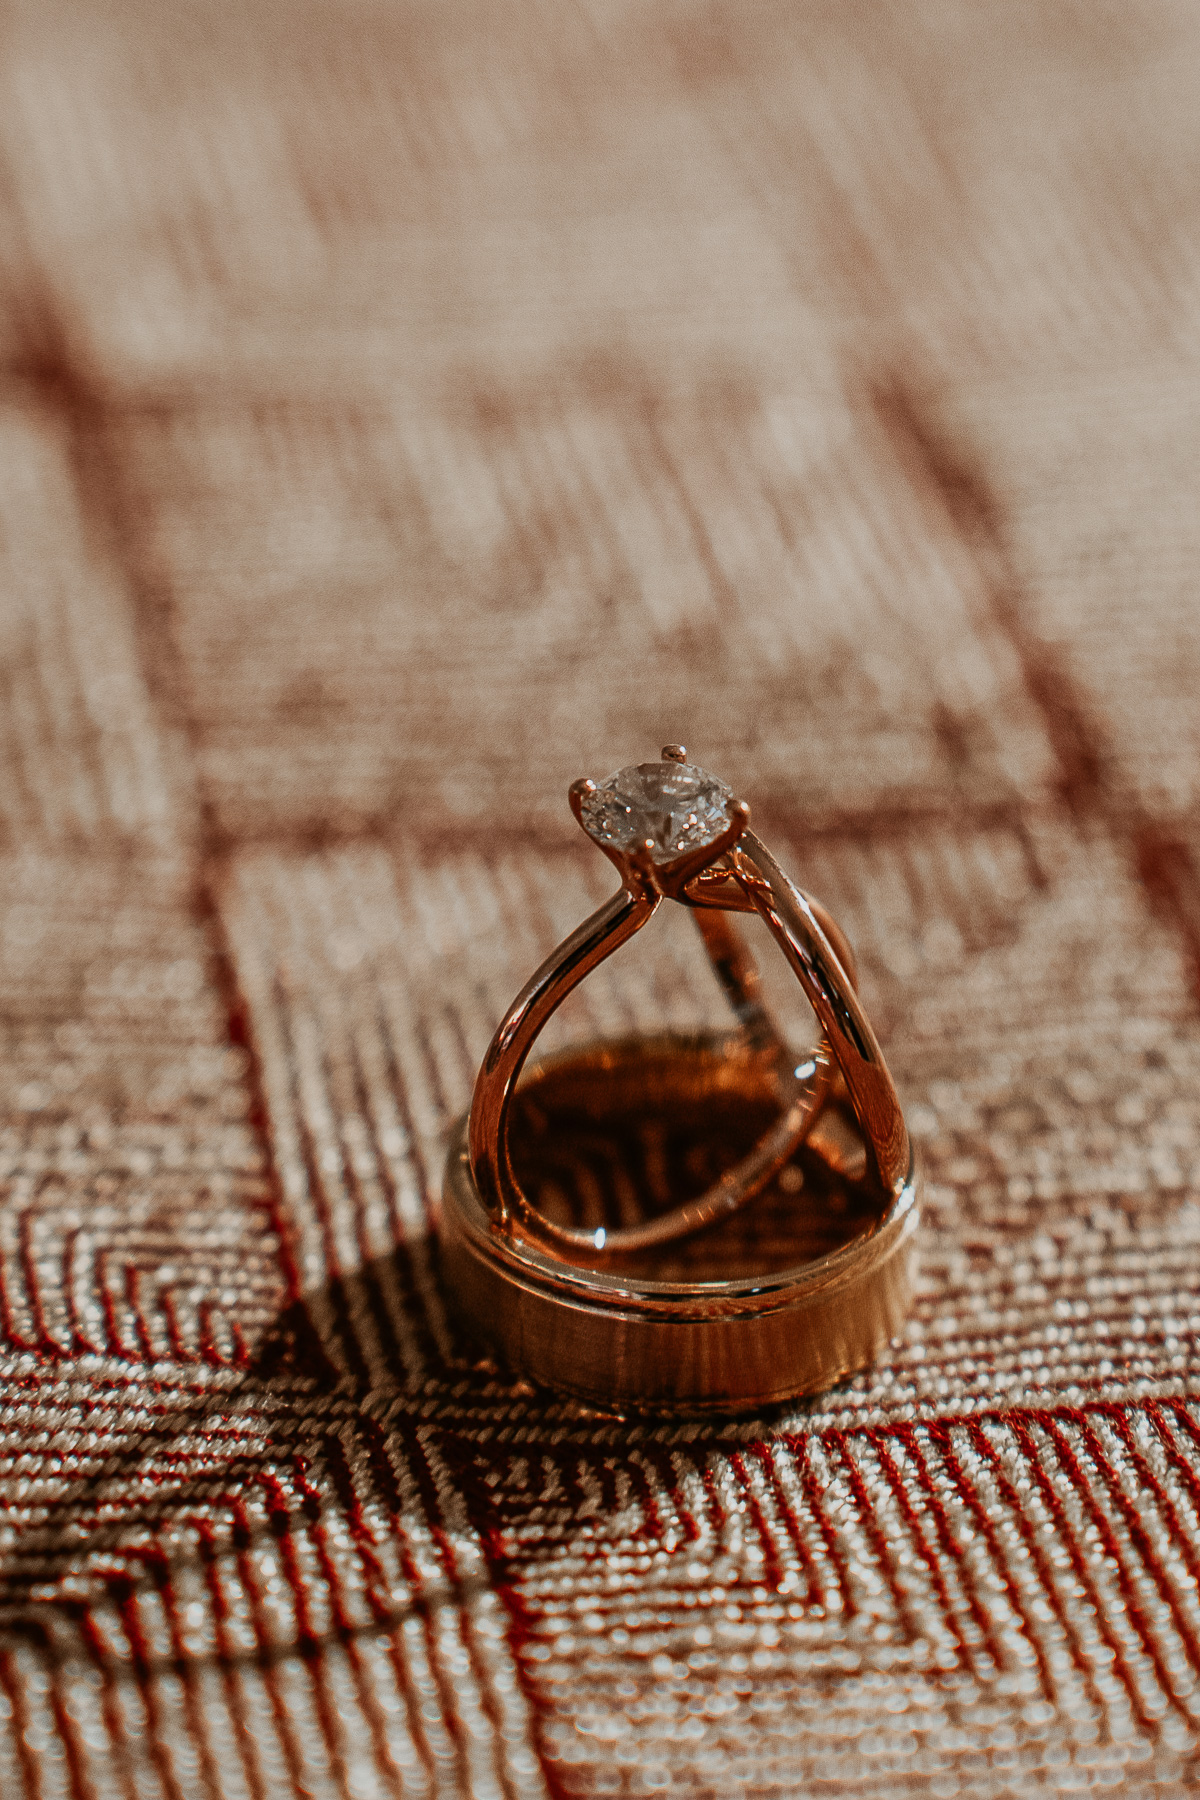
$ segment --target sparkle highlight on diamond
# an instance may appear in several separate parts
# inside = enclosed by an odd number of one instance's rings
[[[715,841],[730,823],[733,794],[726,784],[694,765],[670,760],[625,767],[601,782],[584,799],[580,809],[583,826],[596,842],[627,852],[648,843],[652,860],[657,864],[667,863],[686,851]]]

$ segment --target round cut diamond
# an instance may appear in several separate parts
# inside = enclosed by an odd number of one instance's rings
[[[667,760],[626,767],[598,784],[583,800],[580,808],[583,825],[595,841],[626,851],[648,843],[653,862],[666,863],[688,850],[715,841],[730,823],[731,790],[717,778],[692,765]]]

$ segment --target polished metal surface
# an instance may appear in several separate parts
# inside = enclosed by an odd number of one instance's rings
[[[462,1316],[512,1364],[531,1377],[604,1409],[703,1413],[754,1410],[823,1388],[870,1361],[899,1329],[910,1302],[915,1269],[918,1214],[914,1173],[910,1169],[887,1205],[867,1215],[863,1230],[830,1253],[796,1264],[735,1273],[724,1279],[662,1280],[624,1268],[581,1267],[498,1229],[484,1207],[471,1170],[465,1118],[454,1133],[447,1168],[440,1232],[446,1283]],[[751,1061],[680,1036],[597,1046],[561,1060],[553,1072],[573,1092],[578,1111],[594,1118],[647,1104],[665,1116],[722,1092],[753,1104],[765,1095],[764,1072]]]
[[[518,996],[498,1029],[480,1068],[470,1113],[456,1132],[447,1167],[441,1234],[450,1291],[464,1316],[527,1373],[599,1404],[715,1410],[758,1406],[827,1385],[871,1358],[899,1326],[910,1296],[917,1209],[912,1151],[895,1088],[857,992],[853,953],[829,913],[793,883],[749,825],[749,807],[700,770],[688,770],[689,783],[654,781],[652,764],[606,783],[606,792],[652,797],[654,834],[643,837],[607,803],[602,834],[588,824],[596,783],[574,783],[570,799],[577,818],[621,873],[622,888],[554,950]],[[599,1116],[617,1090],[642,1107],[653,1093],[664,1117],[709,1096],[737,1094],[773,1115],[754,1143],[702,1190],[637,1221],[578,1222],[550,1217],[527,1193],[514,1163],[510,1136],[519,1079],[539,1034],[562,1001],[588,974],[648,924],[666,897],[690,907],[738,1025],[727,1036],[704,1040],[658,1038],[592,1047],[555,1064],[580,1117]],[[638,1261],[722,1224],[762,1194],[807,1142],[808,1153],[874,1196],[870,1231],[835,1251],[799,1265],[725,1279],[655,1281]],[[821,1029],[818,1046],[801,1056],[790,1049],[763,1002],[757,968],[729,913],[754,911],[762,918],[805,993]],[[662,810],[705,783],[715,798],[704,821]],[[684,762],[682,746],[667,746],[664,761]]]

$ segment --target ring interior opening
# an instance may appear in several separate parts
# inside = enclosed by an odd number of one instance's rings
[[[592,1046],[531,1069],[514,1099],[510,1143],[514,1172],[529,1201],[551,1221],[596,1230],[639,1224],[698,1197],[749,1152],[778,1114],[765,1060],[737,1053],[727,1038],[651,1039]],[[794,1267],[829,1253],[874,1230],[883,1208],[878,1193],[833,1175],[826,1164],[803,1146],[763,1191],[732,1216],[675,1244],[621,1257],[621,1267],[648,1279],[675,1281],[725,1280]]]
[[[663,903],[649,924],[594,970],[561,1004],[541,1032],[533,1053],[535,1058],[557,1055],[581,1043],[627,1031],[724,1032],[734,1023],[729,1003],[715,975],[697,931],[695,912],[674,903]],[[818,1023],[801,988],[760,917],[752,914],[737,914],[731,921],[757,964],[761,996],[783,1036],[798,1048],[816,1043],[819,1033]]]

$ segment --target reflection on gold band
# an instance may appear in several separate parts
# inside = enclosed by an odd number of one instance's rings
[[[480,1067],[470,1113],[456,1134],[448,1161],[441,1233],[451,1293],[463,1315],[528,1373],[601,1405],[741,1409],[813,1391],[870,1360],[902,1321],[911,1290],[917,1210],[911,1146],[894,1086],[857,992],[853,953],[824,908],[794,885],[749,825],[749,808],[713,778],[685,764],[663,772],[650,764],[571,789],[575,815],[621,872],[622,888],[552,952],[508,1010]],[[648,922],[667,897],[689,907],[738,1023],[725,1037],[658,1037],[593,1047],[521,1076],[539,1034],[570,991]],[[696,1133],[733,1108],[757,1122],[748,1142],[731,1114],[722,1153],[703,1180],[698,1149],[687,1179],[668,1184],[649,1207],[599,1210],[555,1205],[531,1187],[513,1127],[519,1113],[528,1124],[553,1099],[559,1111],[559,1161],[571,1161],[572,1131],[621,1130],[627,1147],[637,1121],[668,1135],[690,1116]],[[802,1163],[849,1183],[862,1229],[845,1242],[804,1258],[801,1205],[793,1207],[792,1251],[780,1264],[733,1276],[716,1269],[700,1279],[678,1262],[681,1244],[722,1231],[753,1201],[804,1185]],[[821,1033],[815,1049],[799,1055],[788,1046],[762,1000],[757,968],[730,913],[754,912],[763,920],[806,994]],[[677,766],[685,753],[671,745],[663,757]]]

